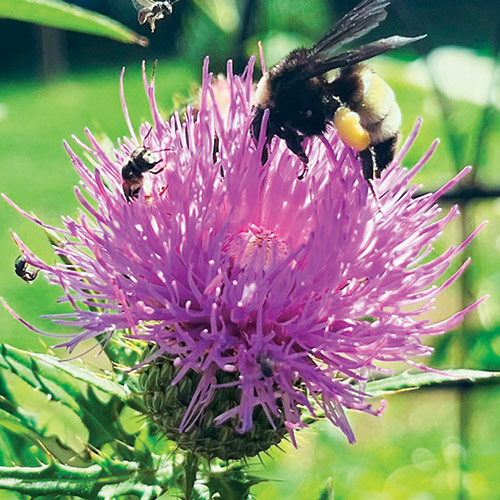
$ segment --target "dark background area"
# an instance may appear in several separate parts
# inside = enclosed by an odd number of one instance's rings
[[[210,53],[222,71],[224,62],[229,58],[242,59],[246,56],[246,43],[249,39],[264,38],[267,32],[282,30],[303,37],[305,43],[316,38],[335,21],[338,15],[348,10],[357,3],[350,0],[324,1],[237,0],[242,24],[233,32],[224,31],[205,15],[197,5],[189,0],[182,0],[175,4],[173,15],[157,23],[156,32],[151,36],[148,25],[138,26],[136,20],[137,16],[129,0],[80,0],[73,3],[111,17],[150,38],[147,57],[176,57],[180,55],[194,63]],[[75,71],[84,69],[90,65],[124,64],[146,57],[145,49],[87,35],[67,32],[6,20],[0,20],[0,79],[23,77],[42,77],[66,70]],[[499,30],[500,8],[497,0],[490,0],[457,2],[453,0],[396,0],[388,9],[388,19],[377,29],[377,36],[385,36],[396,33],[412,36],[427,33],[429,37],[418,45],[419,53],[425,53],[440,45],[459,45],[472,48],[486,54],[492,53]],[[272,16],[272,9],[279,11],[279,16]]]

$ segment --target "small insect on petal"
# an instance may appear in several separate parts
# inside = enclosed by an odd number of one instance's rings
[[[32,271],[29,270],[29,265],[22,255],[21,255],[16,258],[14,267],[16,275],[18,276],[26,282],[29,283],[33,282],[37,277],[40,269],[35,269]]]

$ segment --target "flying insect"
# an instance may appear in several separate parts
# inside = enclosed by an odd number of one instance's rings
[[[339,54],[338,50],[347,43],[362,37],[380,24],[387,16],[386,8],[391,0],[364,0],[340,19],[312,48],[300,48],[292,51],[264,74],[258,83],[251,132],[256,143],[258,142],[265,110],[270,110],[265,135],[266,143],[262,152],[262,165],[267,161],[269,145],[274,135],[285,140],[288,148],[304,163],[304,169],[299,179],[305,175],[309,159],[304,147],[305,138],[322,135],[330,124],[334,125],[343,142],[359,152],[364,177],[368,182],[379,175],[394,157],[401,126],[401,113],[392,90],[386,82],[373,71],[361,63],[376,56],[420,40],[426,36],[410,37],[394,36],[377,40]],[[332,81],[327,80],[326,73],[336,69],[341,70]]]
[[[160,1],[156,0],[132,0],[133,5],[138,12],[138,21],[141,25],[147,22],[150,24],[151,32],[155,32],[155,22],[163,18],[167,15],[173,14],[173,6],[178,0],[164,0]]]

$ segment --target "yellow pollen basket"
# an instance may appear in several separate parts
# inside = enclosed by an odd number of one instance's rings
[[[362,127],[358,113],[352,111],[345,107],[341,107],[337,109],[334,118],[334,124],[340,137],[345,144],[359,151],[366,149],[370,144],[370,137],[367,131]]]

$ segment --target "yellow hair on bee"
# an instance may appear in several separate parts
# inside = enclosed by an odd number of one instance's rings
[[[362,151],[370,146],[370,137],[367,131],[363,127],[360,122],[360,117],[358,113],[352,111],[345,107],[339,107],[335,113],[334,120],[334,124],[340,137],[345,144],[359,151]]]
[[[364,106],[371,115],[371,121],[374,122],[384,118],[390,113],[395,97],[393,90],[379,75],[372,71],[365,69],[362,79],[363,80],[364,90],[363,102]]]

